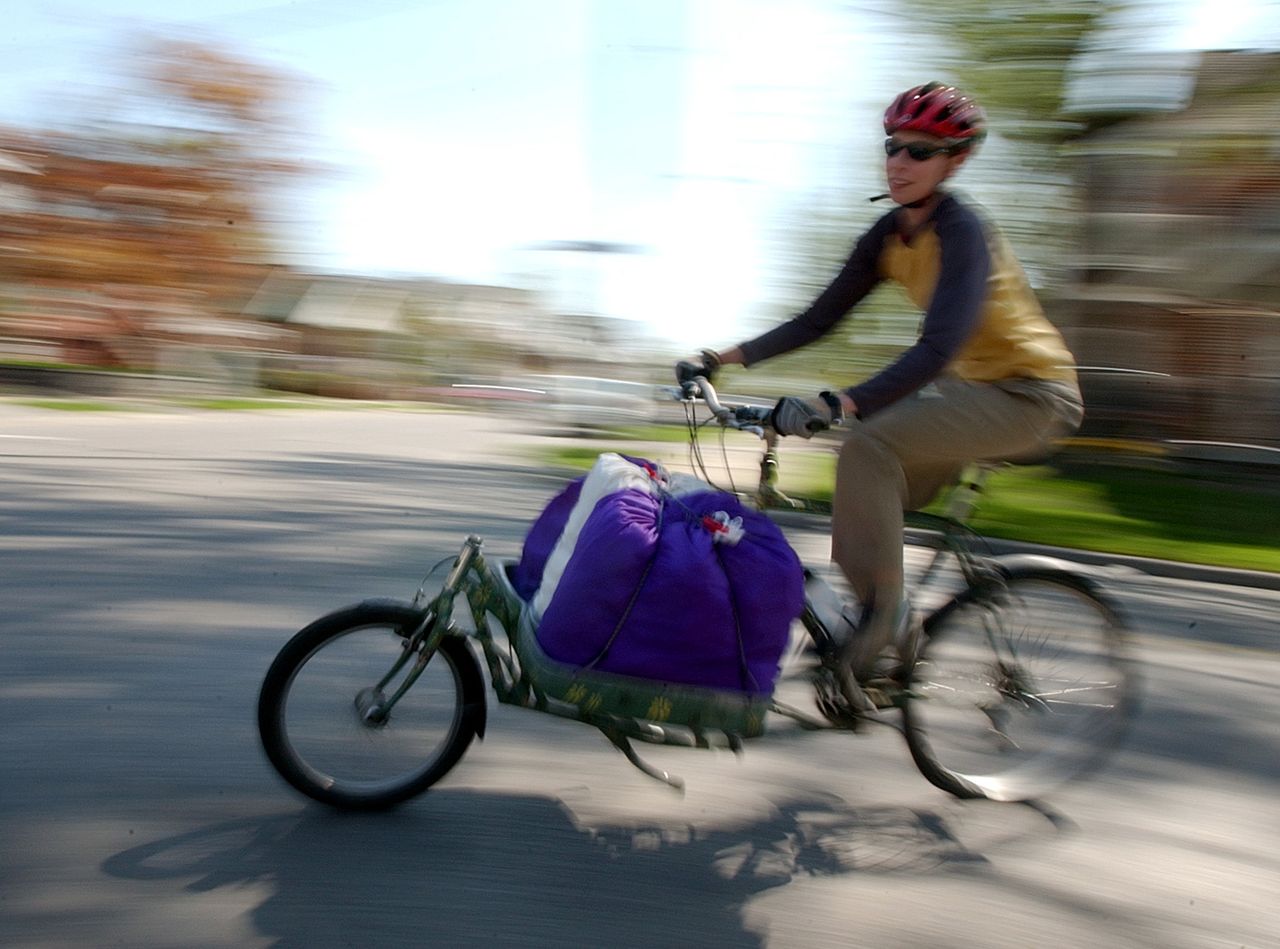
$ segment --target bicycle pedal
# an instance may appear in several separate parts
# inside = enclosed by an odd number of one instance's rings
[[[895,707],[897,703],[893,693],[873,687],[864,686],[863,691],[867,698],[875,708],[877,710],[889,709]]]
[[[858,684],[862,692],[877,710],[899,707],[907,692],[897,678],[891,677],[877,677]]]
[[[856,732],[862,730],[868,722],[866,713],[849,707],[841,702],[819,700],[817,704],[820,712],[825,719],[834,726]]]
[[[828,681],[819,682],[816,690],[815,701],[819,711],[828,722],[835,726],[857,732],[869,723],[875,721],[876,707],[868,701],[864,706],[854,706],[835,683]]]

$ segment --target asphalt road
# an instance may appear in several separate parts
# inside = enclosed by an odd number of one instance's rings
[[[766,736],[744,753],[644,750],[688,782],[683,798],[644,777],[586,726],[491,705],[488,734],[436,790],[387,815],[348,816],[307,804],[275,777],[260,753],[252,716],[258,684],[273,655],[294,630],[321,613],[367,596],[409,597],[426,569],[475,532],[498,554],[515,554],[526,525],[560,483],[529,459],[537,438],[490,418],[404,411],[66,414],[0,404],[0,946],[98,946],[799,947],[1280,947],[1280,745],[1274,720],[1280,692],[1280,593],[1116,571],[1112,588],[1137,625],[1146,694],[1130,739],[1100,775],[1057,792],[1039,807],[956,802],[923,782],[896,734]],[[821,538],[798,533],[802,554],[822,556]]]

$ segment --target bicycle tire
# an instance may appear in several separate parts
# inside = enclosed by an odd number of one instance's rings
[[[909,674],[903,713],[905,737],[915,764],[930,783],[956,797],[1014,801],[1031,800],[1096,768],[1121,738],[1133,708],[1137,681],[1126,653],[1125,623],[1091,580],[1062,568],[1022,567],[1005,571],[1003,581],[965,590],[924,622],[925,638],[918,661]]]
[[[475,657],[462,637],[446,637],[421,674],[382,722],[369,723],[358,704],[391,668],[408,636],[423,620],[422,612],[400,603],[367,602],[324,616],[301,630],[285,645],[268,670],[259,695],[258,724],[264,752],[275,769],[294,788],[317,801],[343,809],[370,810],[389,808],[425,791],[452,769],[484,726],[484,681]]]

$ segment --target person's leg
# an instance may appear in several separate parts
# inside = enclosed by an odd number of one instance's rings
[[[837,462],[832,524],[832,558],[845,575],[855,593],[864,606],[871,602],[878,587],[901,580],[902,546],[902,515],[907,495],[907,485],[902,464],[889,445],[873,436],[866,426],[858,425],[849,432],[840,450]]]
[[[1071,389],[1060,384],[1028,381],[994,384],[942,380],[922,395],[902,401],[877,414],[863,425],[867,432],[887,444],[906,466],[923,470],[951,464],[957,467],[974,460],[995,460],[1025,456],[1048,451],[1053,440],[1077,428],[1081,413],[1077,397],[1070,397]]]
[[[1079,424],[1079,401],[1067,390],[1030,384],[1029,391],[1010,391],[1000,386],[947,380],[938,384],[935,393],[904,400],[851,429],[839,455],[833,513],[832,556],[863,604],[863,630],[847,660],[858,678],[868,678],[879,655],[893,638],[903,601],[902,510],[923,506],[971,460],[1013,457],[1045,449],[1050,441]]]
[[[908,490],[903,467],[888,445],[868,432],[865,426],[857,425],[849,433],[838,455],[832,522],[832,558],[848,581],[861,606],[858,634],[847,639],[836,667],[838,687],[852,710],[871,710],[876,702],[857,683],[868,679],[884,639],[892,637],[893,613],[903,594],[903,511]]]

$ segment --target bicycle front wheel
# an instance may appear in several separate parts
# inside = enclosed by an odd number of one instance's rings
[[[324,617],[300,631],[283,649],[268,671],[259,697],[258,722],[264,749],[273,766],[294,788],[317,800],[340,808],[373,809],[388,807],[426,790],[454,766],[484,723],[483,678],[465,640],[448,636],[420,670],[416,668],[422,655],[406,646],[424,614],[401,604],[365,603]],[[395,699],[396,690],[417,671],[407,690]]]
[[[1031,799],[1097,766],[1121,736],[1132,706],[1133,676],[1125,654],[1123,622],[1086,579],[1061,570],[1030,568],[1010,572],[1004,585],[966,591],[925,622],[926,640],[911,676],[903,709],[906,737],[914,762],[932,784],[958,797],[1014,801]]]

